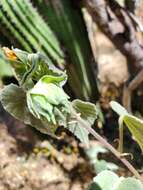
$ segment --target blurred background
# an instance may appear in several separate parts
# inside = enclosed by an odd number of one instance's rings
[[[143,112],[143,87],[141,83],[128,97],[130,104],[124,100],[125,86],[137,73],[129,62],[129,58],[117,45],[112,38],[106,35],[106,28],[102,27],[93,17],[88,8],[88,1],[64,0],[0,0],[0,47],[19,48],[31,52],[35,52],[39,51],[48,57],[51,63],[63,70],[66,70],[69,77],[65,89],[72,99],[78,98],[83,100],[92,102],[97,105],[99,113],[99,119],[94,128],[116,147],[118,146],[114,141],[118,136],[118,117],[109,109],[109,101],[116,100],[122,103],[136,115],[142,118]],[[104,148],[98,142],[91,138],[91,148],[87,150],[84,146],[68,132],[61,129],[57,132],[60,138],[59,140],[42,134],[18,121],[5,112],[1,105],[0,110],[0,190],[17,190],[21,189],[26,190],[82,190],[86,189],[94,176],[101,171],[105,169],[109,169],[126,176],[130,175],[122,165],[117,166],[118,161]],[[143,36],[143,0],[131,1],[116,0],[119,10],[123,9],[133,20],[133,24],[138,43],[142,48]],[[2,49],[0,52],[0,88],[2,89],[4,85],[17,82],[13,75],[11,65],[4,59]],[[143,164],[140,149],[134,142],[130,136],[128,131],[125,131],[125,152],[131,152],[135,155],[133,162],[137,168],[142,169]],[[128,41],[128,36],[124,35],[124,39]],[[122,17],[123,24],[125,24]]]

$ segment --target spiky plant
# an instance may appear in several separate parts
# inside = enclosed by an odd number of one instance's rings
[[[76,97],[83,99],[89,100],[94,100],[97,95],[96,81],[93,74],[92,70],[91,63],[92,56],[88,39],[81,13],[79,8],[75,9],[71,0],[57,0],[41,1],[37,0],[33,2],[29,0],[1,0],[0,3],[1,8],[0,11],[0,25],[5,29],[3,33],[7,36],[7,38],[11,41],[12,38],[15,38],[22,48],[30,52],[33,50],[40,51],[44,54],[48,56],[52,64],[55,64],[64,69],[66,67],[67,71],[69,75],[69,85]],[[13,44],[15,47],[16,43]],[[42,15],[44,18],[43,20]]]

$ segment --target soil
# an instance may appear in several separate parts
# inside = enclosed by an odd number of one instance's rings
[[[93,176],[89,164],[86,159],[80,156],[76,141],[71,137],[68,138],[71,143],[73,144],[72,149],[68,144],[64,143],[59,146],[59,144],[47,136],[43,136],[32,128],[23,124],[9,116],[2,113],[0,117],[1,117],[0,130],[0,190],[82,190],[87,189],[88,185],[91,181]],[[62,151],[57,149],[61,146]],[[61,140],[59,143],[63,141]]]

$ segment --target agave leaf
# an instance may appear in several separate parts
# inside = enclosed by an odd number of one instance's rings
[[[9,19],[9,21],[2,17],[2,22],[4,19],[4,23],[6,23],[8,28],[14,35],[20,41],[22,45],[26,46],[26,51],[27,49],[27,44],[32,47],[36,50],[40,50],[46,55],[50,56],[53,60],[55,62],[59,65],[63,65],[64,61],[64,58],[62,50],[59,45],[57,38],[39,14],[35,8],[34,10],[34,8],[29,0],[20,0],[22,1],[13,0],[9,1],[1,0],[2,13],[2,15],[4,11]],[[26,41],[27,43],[22,42],[22,38],[20,38],[24,36],[23,41]],[[18,32],[14,33],[15,29],[16,28]],[[40,27],[42,27],[42,30],[40,30]]]
[[[74,7],[77,5],[74,6],[74,2],[70,0],[54,0],[44,1],[42,0],[41,3],[37,0],[36,1],[36,5],[38,6],[39,10],[44,16],[47,21],[51,27],[56,33],[59,39],[65,47],[69,57],[67,63],[71,62],[72,63],[67,65],[67,70],[69,77],[69,83],[76,96],[76,97],[81,98],[85,100],[89,100],[89,98],[93,99],[94,101],[97,97],[97,94],[96,81],[93,74],[92,66],[90,65],[91,61],[91,57],[92,55],[90,45],[88,39],[86,28],[85,29],[84,23],[80,9]]]

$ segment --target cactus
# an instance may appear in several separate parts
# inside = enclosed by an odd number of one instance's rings
[[[34,9],[29,1],[29,0],[16,1],[14,0],[9,1],[7,0],[1,0],[0,4],[1,4],[2,7],[1,12],[2,13],[1,20],[5,23],[6,23],[5,19],[7,18],[3,15],[3,11],[8,16],[10,21],[8,21],[7,26],[11,31],[15,35],[18,37],[18,41],[20,38],[23,46],[23,41],[27,40],[29,45],[36,50],[41,51],[45,54],[50,56],[54,61],[60,65],[64,62],[63,55],[63,53],[55,36],[51,30],[42,19],[36,10],[37,9]],[[43,36],[41,30],[45,31],[45,32]],[[24,40],[19,37],[23,35]],[[31,22],[29,18],[30,18],[34,20]],[[11,22],[12,24],[9,23]],[[16,29],[17,31],[14,30]]]
[[[71,6],[72,0],[49,0],[47,4],[46,1],[30,0],[1,0],[0,3],[1,8],[0,11],[0,24],[4,26],[8,32],[5,34],[9,40],[13,37],[16,38],[19,43],[23,49],[29,52],[36,51],[40,51],[44,54],[47,55],[52,63],[57,65],[62,69],[66,67],[69,77],[69,84],[70,88],[73,92],[76,97],[86,100],[94,100],[97,95],[96,81],[93,75],[92,69],[90,64],[92,55],[87,35],[82,17],[80,13],[80,9],[76,10]],[[64,50],[64,52],[60,46],[61,43]],[[11,35],[8,34],[10,30]]]
[[[87,99],[89,98],[93,100],[97,97],[97,94],[96,81],[94,77],[93,72],[91,68],[91,59],[92,55],[88,39],[86,30],[84,24],[83,18],[82,18],[80,10],[78,7],[74,7],[73,2],[70,0],[49,0],[47,4],[46,2],[48,1],[40,0],[42,1],[37,0],[33,0],[38,7],[41,12],[51,27],[56,33],[59,39],[64,45],[66,48],[68,54],[67,61],[69,63],[69,60],[72,64],[67,64],[67,69],[69,76],[69,82],[73,89],[77,97],[79,97],[83,99]]]

